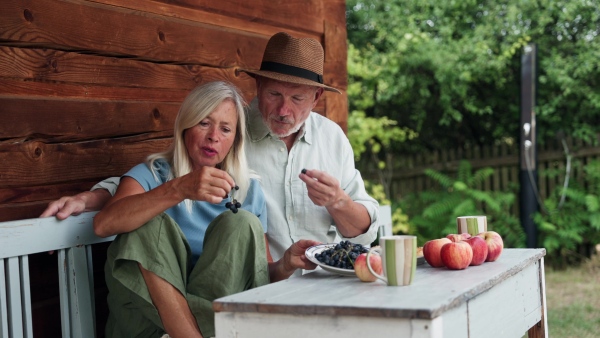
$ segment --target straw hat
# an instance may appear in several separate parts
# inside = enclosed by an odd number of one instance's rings
[[[260,70],[239,69],[239,71],[245,72],[252,76],[257,75],[285,82],[321,87],[329,91],[341,93],[338,89],[333,88],[323,84],[323,74],[324,52],[320,43],[314,39],[310,38],[295,38],[283,31],[272,36],[266,46],[261,65]]]

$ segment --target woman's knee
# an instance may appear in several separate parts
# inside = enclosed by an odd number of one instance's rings
[[[228,210],[224,212],[212,221],[210,227],[218,228],[219,233],[226,232],[232,232],[249,231],[253,233],[259,232],[262,234],[264,231],[262,224],[258,217],[252,213],[242,209],[235,213]]]

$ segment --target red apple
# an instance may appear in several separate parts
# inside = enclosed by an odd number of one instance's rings
[[[423,249],[423,254],[424,258],[430,266],[435,267],[443,267],[444,265],[441,259],[440,252],[443,245],[451,242],[451,240],[447,238],[437,239],[431,240],[425,243]]]
[[[488,248],[487,244],[484,239],[478,236],[472,236],[464,241],[471,246],[473,253],[473,257],[470,265],[473,266],[481,265],[486,259],[488,255]]]
[[[488,254],[485,262],[491,262],[495,261],[499,257],[502,252],[503,248],[503,240],[501,236],[497,232],[491,231],[487,231],[479,234],[476,236],[483,238],[487,244],[488,248]]]
[[[459,234],[450,234],[445,237],[449,239],[453,242],[458,242],[462,240],[469,239],[467,238],[473,237],[468,233],[463,233]]]
[[[366,259],[367,253],[362,253],[355,259],[354,263],[354,267],[355,273],[360,280],[364,282],[373,282],[377,280],[377,279],[369,270],[367,266]],[[382,275],[383,271],[382,261],[381,256],[375,254],[371,254],[370,259],[370,263],[371,267],[374,271],[380,275]]]
[[[441,257],[442,261],[447,268],[453,270],[461,270],[467,268],[471,262],[473,256],[473,252],[470,245],[464,241],[454,242],[448,243],[442,246],[441,251]]]

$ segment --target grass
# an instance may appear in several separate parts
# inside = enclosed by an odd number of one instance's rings
[[[591,259],[580,266],[559,270],[554,270],[547,265],[545,269],[546,275],[546,290],[548,318],[548,333],[549,337],[569,338],[574,337],[580,338],[593,337],[599,337],[600,333],[600,255],[596,254]]]

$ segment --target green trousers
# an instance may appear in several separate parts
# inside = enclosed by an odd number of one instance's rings
[[[260,222],[256,216],[244,210],[240,210],[235,214],[227,210],[211,222],[205,235],[203,252],[194,267],[190,265],[191,253],[189,244],[176,222],[165,213],[160,214],[138,229],[129,233],[118,235],[108,249],[105,270],[106,281],[109,291],[108,297],[109,315],[105,333],[108,338],[161,337],[165,331],[157,310],[153,304],[138,264],[170,283],[185,297],[204,337],[214,337],[214,313],[212,309],[212,300],[266,284],[269,280],[264,232]]]

